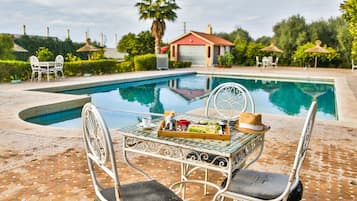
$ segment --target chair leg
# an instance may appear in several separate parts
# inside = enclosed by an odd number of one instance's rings
[[[208,170],[209,169],[205,168],[205,181],[206,183],[208,180]],[[205,183],[204,186],[204,195],[207,195],[207,184]]]
[[[35,72],[32,72],[31,77],[31,82],[32,82],[35,76]]]
[[[40,72],[38,72],[38,81],[41,81],[42,77],[42,73]]]

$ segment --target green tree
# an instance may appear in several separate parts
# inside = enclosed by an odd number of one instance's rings
[[[244,39],[237,38],[234,42],[234,46],[235,45],[232,50],[232,53],[234,57],[234,63],[237,64],[244,65],[247,57],[246,58],[246,54],[248,43],[248,41]]]
[[[353,58],[357,59],[357,0],[344,0],[344,2],[340,4],[340,9],[342,10],[344,19],[348,22],[349,26],[349,30],[351,34],[352,38],[352,42],[351,53]]]
[[[263,55],[264,57],[267,53],[260,50],[266,45],[264,45],[260,43],[254,42],[252,41],[251,43],[250,41],[246,49],[246,59],[244,65],[251,66],[252,66],[256,65],[256,61],[255,57],[258,56],[260,59]]]
[[[318,53],[306,53],[305,50],[307,49],[315,46],[315,44],[311,42],[302,45],[297,48],[293,55],[293,59],[296,64],[303,66],[314,66],[315,56],[317,56],[319,60],[320,65],[326,66],[333,65],[333,61],[338,59],[339,55],[334,48],[330,47],[325,46],[327,45],[322,46],[330,52],[331,53],[326,54]]]
[[[335,48],[340,55],[340,60],[341,58],[340,65],[343,66],[350,66],[351,58],[352,38],[352,37],[348,29],[348,23],[341,17],[339,17],[335,19],[329,19],[329,22],[334,30],[336,30],[337,34],[336,33],[337,46],[329,45]]]
[[[175,10],[179,9],[180,7],[176,4],[175,0],[141,0],[135,4],[135,7],[138,7],[139,11],[139,19],[141,20],[145,20],[152,19],[153,21],[151,27],[151,32],[155,38],[155,53],[158,54],[160,53],[160,43],[165,31],[166,27],[165,19],[166,20],[170,21],[174,21],[177,17]]]
[[[119,42],[117,48],[118,52],[125,52],[129,54],[129,58],[131,58],[134,56],[143,54],[154,53],[155,42],[155,38],[153,37],[149,31],[143,31],[136,35],[133,33],[129,33],[123,36]]]
[[[272,41],[272,37],[266,36],[261,36],[263,37],[259,37],[259,38],[255,40],[255,42],[263,44],[265,46],[266,46],[270,45]]]
[[[138,48],[140,45],[138,42],[134,33],[129,33],[125,35],[120,39],[120,40],[118,44],[117,49],[120,52],[126,52],[131,57],[139,54],[139,52]]]
[[[40,47],[36,52],[36,55],[40,61],[47,61],[52,60],[54,59],[54,55],[48,48],[44,47]]]
[[[137,35],[137,39],[140,45],[139,46],[140,50],[140,54],[144,54],[153,53],[155,52],[155,39],[150,32],[151,31],[143,31],[138,34]]]
[[[240,27],[237,27],[236,29],[229,33],[222,32],[220,33],[216,33],[216,35],[221,37],[229,41],[236,41],[237,39],[244,40],[248,42],[249,42],[253,40],[251,36],[250,37],[249,32]]]
[[[307,31],[307,26],[305,20],[305,18],[299,15],[295,15],[290,17],[286,20],[285,19],[278,23],[274,25],[273,29],[274,33],[274,37],[272,38],[276,41],[276,45],[284,50],[284,51],[281,56],[279,62],[281,61],[286,64],[291,64],[291,59],[294,52],[297,48],[299,46],[309,41],[308,40],[308,39],[306,31]]]
[[[14,44],[13,40],[11,36],[12,35],[4,34],[0,34],[0,59],[3,60],[11,60],[15,59],[15,55],[14,57],[12,49],[13,48]]]

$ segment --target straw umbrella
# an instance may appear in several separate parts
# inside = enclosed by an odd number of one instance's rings
[[[275,42],[273,40],[270,45],[261,49],[261,51],[269,52],[273,52],[273,56],[274,54],[275,53],[281,53],[284,51],[275,46]],[[277,65],[277,61],[278,57],[277,56],[274,63],[272,60],[267,63],[269,63],[273,66],[273,63],[276,67]],[[265,60],[264,62],[264,57],[262,62],[263,64],[263,68],[266,65],[268,64],[264,64]]]
[[[100,49],[90,44],[90,39],[88,38],[87,37],[86,44],[80,48],[75,51],[78,52],[88,52],[88,60],[90,60],[90,56],[91,52],[96,52],[100,51]]]
[[[276,52],[281,53],[284,51],[275,46],[275,42],[272,42],[269,46],[262,48],[261,51],[272,52]]]
[[[13,52],[18,52],[20,56],[21,54],[23,58],[23,60],[26,60],[26,55],[25,53],[29,51],[19,45],[15,43],[14,44],[14,45],[12,49]]]
[[[309,53],[322,53],[326,54],[331,53],[328,50],[320,46],[321,45],[321,41],[320,40],[316,40],[315,43],[316,45],[314,47],[306,49],[304,52]],[[317,66],[317,55],[315,55],[315,69]]]
[[[19,45],[15,43],[14,44],[14,45],[12,49],[12,51],[17,52],[27,52],[29,51],[25,49]]]

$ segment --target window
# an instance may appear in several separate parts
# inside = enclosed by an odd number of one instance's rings
[[[211,46],[208,46],[208,55],[207,53],[209,59],[211,56]]]
[[[172,45],[172,57],[175,57],[175,45]]]

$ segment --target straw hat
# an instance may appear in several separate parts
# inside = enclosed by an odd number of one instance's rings
[[[261,114],[256,114],[244,112],[240,114],[239,121],[238,119],[235,125],[235,128],[240,131],[245,133],[254,134],[260,134],[264,133],[270,129],[270,127],[263,124],[262,123],[262,118]]]

